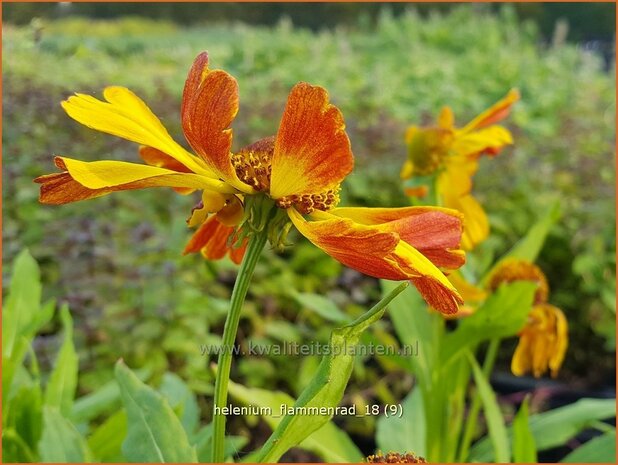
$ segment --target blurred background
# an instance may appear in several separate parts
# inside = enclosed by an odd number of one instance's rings
[[[87,160],[110,159],[138,161],[136,145],[82,127],[66,116],[58,103],[75,91],[100,96],[104,85],[125,85],[144,98],[178,142],[184,143],[179,120],[180,97],[187,71],[198,52],[208,49],[213,67],[225,69],[239,80],[241,107],[234,125],[236,149],[275,132],[290,88],[301,80],[325,86],[345,117],[357,164],[344,186],[343,203],[351,205],[406,206],[398,173],[407,153],[402,139],[407,125],[430,122],[444,104],[452,107],[460,127],[515,86],[523,95],[506,124],[514,133],[515,145],[493,160],[483,160],[473,190],[489,214],[493,233],[475,254],[475,260],[488,263],[508,250],[556,199],[561,199],[562,217],[546,242],[538,263],[550,278],[551,303],[563,309],[570,323],[570,344],[563,369],[556,380],[513,379],[508,373],[515,340],[503,345],[495,383],[505,394],[518,389],[558,389],[567,403],[581,396],[615,396],[615,4],[548,4],[193,4],[69,3],[11,3],[3,5],[3,286],[10,285],[10,266],[17,253],[27,246],[42,268],[44,297],[68,303],[73,315],[80,363],[79,393],[85,394],[112,378],[113,363],[122,356],[131,367],[149,367],[155,380],[168,370],[177,374],[197,393],[201,410],[208,419],[213,380],[199,344],[218,344],[236,269],[230,262],[209,263],[196,256],[179,256],[190,233],[184,222],[196,200],[165,189],[119,193],[86,202],[57,207],[39,205],[34,177],[54,171],[53,154]],[[380,297],[378,282],[345,268],[296,235],[289,236],[294,245],[282,254],[267,252],[256,273],[238,341],[264,343],[325,341],[343,314],[357,315]],[[303,389],[319,358],[257,357],[242,357],[234,363],[233,379],[245,385],[284,390],[295,395]],[[345,398],[385,404],[403,398],[412,380],[385,356],[359,360]],[[34,343],[44,373],[58,349],[60,322],[52,321]],[[364,451],[372,451],[375,418],[337,419]],[[250,441],[248,449],[262,443],[270,430],[260,423],[234,417],[232,430]],[[386,344],[396,343],[387,318],[372,330],[372,337]],[[534,408],[547,408],[540,393]],[[326,307],[321,295],[336,303]]]

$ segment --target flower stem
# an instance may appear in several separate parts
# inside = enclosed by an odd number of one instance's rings
[[[460,447],[458,462],[463,463],[466,461],[467,457],[476,427],[478,415],[482,404],[479,392],[477,390],[474,395],[466,421]],[[502,339],[497,338],[491,340],[488,347],[482,369],[483,373],[488,379],[494,366],[501,340]]]
[[[231,298],[230,310],[227,316],[223,333],[222,348],[219,355],[216,376],[214,396],[212,463],[224,463],[224,449],[226,416],[220,413],[227,403],[228,389],[233,350],[239,323],[242,308],[254,270],[267,239],[267,231],[265,229],[252,235],[249,241],[246,253],[241,264],[233,290]]]

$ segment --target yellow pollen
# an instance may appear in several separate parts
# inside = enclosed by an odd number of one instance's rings
[[[253,144],[242,149],[231,156],[231,161],[240,180],[252,187],[257,191],[267,191],[270,187],[271,164],[274,148],[274,138],[270,137],[261,140]]]
[[[308,194],[287,196],[277,200],[276,203],[278,207],[286,209],[293,206],[300,212],[304,214],[309,214],[316,210],[326,211],[332,209],[339,203],[340,199],[339,195],[340,187],[336,186],[335,188],[316,194]]]
[[[257,191],[262,192],[270,192],[271,166],[274,150],[274,136],[262,139],[250,145],[231,155],[231,161],[240,180],[247,184]],[[316,210],[326,211],[335,207],[339,202],[340,185],[320,193],[314,194],[291,195],[276,200],[276,205],[280,208],[286,209],[293,206],[303,214],[309,214]]]

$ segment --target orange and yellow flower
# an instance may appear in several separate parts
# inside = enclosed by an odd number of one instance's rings
[[[519,334],[519,341],[511,362],[511,371],[518,377],[530,372],[536,377],[540,377],[549,369],[552,377],[556,376],[563,362],[568,344],[568,323],[562,311],[558,308],[547,303],[549,289],[546,276],[539,267],[528,261],[516,259],[505,259],[496,268],[490,276],[487,287],[489,291],[494,291],[503,283],[508,283],[521,280],[533,282],[537,284],[532,310],[529,312],[527,322]]]
[[[76,94],[61,104],[69,116],[86,126],[141,144],[140,155],[146,164],[111,161],[84,162],[65,157],[56,157],[56,164],[63,172],[38,177],[35,182],[41,183],[41,202],[60,204],[102,196],[115,191],[153,187],[171,187],[182,193],[201,191],[202,197],[188,221],[190,226],[199,226],[185,249],[186,253],[200,251],[206,258],[217,259],[229,254],[236,263],[241,260],[245,243],[239,227],[251,212],[250,198],[265,199],[279,210],[277,217],[291,223],[314,244],[345,265],[377,278],[412,281],[430,305],[444,313],[455,313],[462,299],[441,270],[456,269],[465,262],[465,254],[459,247],[462,230],[462,214],[446,208],[414,207],[386,209],[338,208],[340,184],[353,169],[353,157],[342,114],[329,100],[327,92],[321,87],[300,83],[291,89],[277,134],[232,152],[232,130],[230,126],[238,111],[239,103],[237,81],[226,71],[209,69],[207,53],[202,53],[195,59],[184,88],[181,111],[183,133],[196,154],[189,152],[173,140],[159,120],[139,97],[123,87],[108,87],[104,91],[105,102],[84,94]]]
[[[552,377],[556,377],[563,362],[568,344],[568,323],[562,311],[553,305],[543,303],[533,307],[528,317],[528,321],[524,329],[520,332],[519,341],[511,361],[511,371],[518,377],[530,372],[536,377],[540,377],[549,370]]]
[[[408,179],[413,176],[437,175],[436,190],[439,199],[445,207],[456,209],[464,214],[464,228],[462,247],[467,250],[471,250],[489,235],[489,223],[483,208],[471,194],[472,177],[478,169],[478,158],[482,155],[496,156],[506,145],[513,144],[511,133],[503,127],[495,124],[508,116],[512,105],[519,99],[519,93],[512,89],[504,98],[475,118],[462,128],[455,127],[452,110],[448,107],[442,108],[436,126],[423,127],[411,126],[407,129],[405,137],[408,150],[408,157],[401,170],[401,179]],[[405,190],[408,196],[412,196],[427,193],[428,189],[420,185]]]

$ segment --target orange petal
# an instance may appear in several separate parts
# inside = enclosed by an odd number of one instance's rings
[[[208,56],[207,52],[202,52],[195,60],[190,70],[184,86],[181,110],[182,124],[185,136],[192,147],[202,158],[207,165],[221,178],[243,192],[252,193],[252,188],[240,181],[231,162],[232,132],[230,126],[238,111],[239,106],[238,87],[237,81],[229,74],[221,70],[209,70],[208,65]]]
[[[140,146],[139,151],[140,156],[148,165],[165,168],[175,171],[182,172],[192,172],[187,167],[169,155],[155,148],[147,146]],[[187,195],[195,191],[194,189],[188,188],[179,188],[177,187],[173,190],[183,195]]]
[[[175,171],[188,173],[192,171],[177,160],[165,153],[155,148],[141,145],[139,149],[139,156],[149,165],[164,168]]]
[[[245,240],[239,247],[229,245],[235,232],[235,228],[227,226],[219,222],[216,215],[211,215],[198,229],[192,236],[184,249],[183,254],[199,252],[206,258],[210,260],[217,260],[222,258],[229,252],[230,257],[237,265],[242,260],[247,244]]]
[[[305,83],[299,83],[291,90],[276,138],[273,156],[270,193],[273,198],[278,199],[288,196],[321,193],[338,185],[353,169],[353,157],[342,114],[337,107],[329,103],[328,95],[325,89]]]
[[[239,265],[242,261],[247,248],[248,243],[248,239],[244,239],[241,245],[236,244],[230,249],[229,254],[230,258],[235,264]]]
[[[64,172],[40,176],[33,180],[37,183],[41,184],[40,191],[39,201],[45,204],[58,205],[99,197],[107,194],[115,190],[110,188],[104,189],[89,189],[74,180],[68,172]]]
[[[421,186],[409,187],[404,189],[404,194],[409,197],[415,197],[422,198],[426,197],[429,192],[429,187],[426,185],[419,185]]]
[[[519,100],[520,95],[517,89],[511,89],[506,96],[491,107],[483,112],[475,118],[462,129],[463,132],[467,132],[473,130],[482,128],[496,123],[504,119],[509,115],[512,105]]]
[[[462,224],[463,216],[455,210],[433,207],[374,208],[348,208],[331,209],[328,213],[341,217],[351,219],[357,223],[365,225],[374,225],[387,232],[395,232],[403,240],[419,251],[432,262],[435,266],[452,269],[460,268],[465,262],[465,254],[459,249],[462,233]]]
[[[340,262],[363,273],[377,278],[393,280],[411,280],[417,287],[427,302],[433,307],[445,313],[454,313],[462,301],[455,289],[441,272],[424,256],[415,248],[401,239],[397,233],[383,230],[378,226],[370,226],[356,223],[352,220],[323,212],[317,215],[318,221],[307,221],[293,208],[288,210],[288,215],[299,231],[315,245]]]

